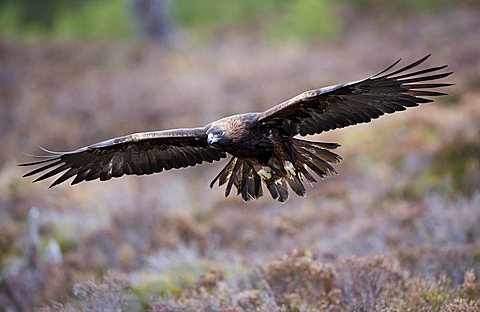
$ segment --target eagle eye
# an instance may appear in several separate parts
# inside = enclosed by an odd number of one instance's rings
[[[222,130],[215,133],[215,134],[220,137],[223,136],[224,136],[225,132],[225,131]]]

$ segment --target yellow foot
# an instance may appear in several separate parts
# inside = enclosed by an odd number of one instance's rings
[[[257,172],[259,176],[260,176],[262,180],[270,180],[272,178],[272,174],[271,173],[272,169],[270,167],[266,166],[262,166],[262,168]]]
[[[291,162],[289,161],[285,161],[284,166],[284,168],[287,172],[289,177],[290,176],[295,176],[296,174],[295,168]]]

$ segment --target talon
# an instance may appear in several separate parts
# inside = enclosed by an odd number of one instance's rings
[[[272,177],[272,173],[271,175],[272,169],[270,167],[266,166],[262,166],[262,168],[257,172],[259,176],[260,176],[262,180],[270,180]]]
[[[296,175],[296,171],[294,166],[293,165],[290,161],[285,161],[284,165],[284,169],[286,170],[289,177],[291,176],[295,176]]]

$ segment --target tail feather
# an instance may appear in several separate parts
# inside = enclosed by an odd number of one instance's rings
[[[247,201],[251,199],[251,194],[253,187],[252,183],[254,181],[251,177],[251,173],[252,169],[244,160],[243,163],[243,170],[241,184],[241,188],[238,189],[238,193],[241,193],[241,195],[244,201]]]
[[[256,174],[252,166],[246,161],[233,157],[216,177],[212,181],[210,184],[211,189],[218,180],[220,186],[227,183],[225,191],[225,198],[229,195],[233,186],[237,189],[237,195],[241,195],[244,200],[247,201],[252,199],[256,199],[264,195],[261,186],[261,179],[258,174]]]
[[[261,179],[259,175],[254,173],[253,175],[254,183],[254,190],[255,198],[257,199],[263,196],[263,193]]]
[[[214,179],[210,185],[212,188],[218,179],[220,186],[227,183],[225,193],[226,198],[229,195],[233,186],[237,189],[237,195],[241,196],[243,200],[248,201],[252,199],[257,199],[263,196],[262,181],[265,183],[268,190],[273,199],[284,202],[289,198],[289,186],[298,196],[306,196],[306,191],[304,181],[311,183],[318,182],[311,173],[312,171],[321,178],[338,173],[331,164],[340,162],[342,158],[330,150],[340,147],[337,143],[311,142],[298,139],[291,139],[291,146],[288,157],[295,170],[295,174],[292,174],[291,170],[287,171],[285,167],[286,159],[273,155],[267,164],[272,170],[270,179],[263,180],[257,172],[259,164],[251,161],[233,157],[222,170]]]
[[[234,160],[234,165],[231,172],[225,192],[225,197],[226,197],[230,194],[232,186],[238,184],[238,178],[239,180],[238,173],[242,171],[240,171],[241,165],[241,161],[240,161],[236,158],[232,158],[233,162]]]
[[[329,149],[335,149],[341,145],[334,143],[314,142],[310,142],[303,140],[298,139],[294,139],[294,147],[299,147],[303,150],[309,151],[314,154],[319,158],[331,163],[339,163],[342,159],[340,156],[328,150]]]
[[[241,160],[243,167],[242,174],[242,178],[237,188],[238,192],[237,194],[241,194],[243,200],[248,201],[252,199],[257,199],[263,195],[260,176],[256,173],[251,165],[248,161]]]
[[[214,188],[213,187],[218,179],[219,182],[219,186],[220,186],[227,182],[229,176],[232,172],[234,166],[235,166],[237,158],[233,157],[232,157],[225,167],[221,170],[219,174],[212,180],[210,184],[210,188]]]
[[[312,146],[309,150],[307,147],[303,146],[302,147],[303,150],[307,150],[312,153],[316,155],[319,158],[327,162],[334,163],[339,163],[341,159],[341,157],[334,153],[328,150],[314,146]]]
[[[280,202],[285,202],[289,199],[289,194],[287,184],[285,181],[285,179],[276,177],[268,181],[265,181],[268,189],[273,199],[275,199],[279,201]]]
[[[298,195],[304,197],[306,194],[306,190],[302,182],[299,177],[298,172],[297,175],[288,177],[286,180],[292,190]]]
[[[306,169],[305,165],[307,164],[300,162],[302,161],[298,161],[295,163],[295,167],[301,174],[301,179],[302,177],[306,178],[309,183],[314,183],[318,181],[310,174],[310,172]]]
[[[277,199],[280,195],[275,182],[273,181],[267,181],[266,184],[271,196],[274,200],[278,200]]]
[[[314,157],[315,155],[309,151],[308,151],[309,159],[310,159],[312,164],[323,172],[323,173],[322,177],[330,175],[335,174],[337,173],[333,166],[331,165],[326,161],[319,157]]]
[[[289,194],[287,186],[287,184],[285,181],[285,179],[280,179],[279,182],[280,182],[277,186],[277,190],[278,188],[280,196],[279,198],[281,202],[285,202],[289,198]]]
[[[310,147],[314,146],[315,147],[327,149],[335,149],[341,146],[341,145],[337,143],[321,142],[309,141],[301,139],[295,138],[293,141],[295,145]]]

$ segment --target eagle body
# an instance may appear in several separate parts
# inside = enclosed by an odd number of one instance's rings
[[[327,150],[337,148],[340,145],[329,143],[313,143],[292,138],[288,133],[284,133],[279,129],[266,126],[257,121],[263,115],[260,113],[250,113],[231,116],[219,120],[207,126],[207,144],[227,152],[234,157],[212,182],[211,187],[218,179],[220,186],[230,181],[226,188],[226,197],[230,192],[233,184],[245,200],[262,196],[261,181],[265,183],[273,198],[283,202],[288,199],[287,183],[297,195],[306,196],[306,191],[302,182],[303,177],[310,182],[317,182],[308,172],[307,167],[322,177],[336,172],[329,162],[339,162],[341,157]]]
[[[219,140],[206,142],[221,149],[234,156],[244,158],[257,158],[266,161],[268,157],[267,154],[272,152],[274,147],[268,133],[268,129],[259,125],[257,121],[260,115],[259,113],[249,113],[236,115],[226,117],[212,123],[207,128],[207,138],[210,133]]]
[[[341,157],[332,151],[340,144],[308,141],[297,137],[320,133],[361,123],[366,123],[381,116],[433,101],[429,98],[447,94],[433,90],[452,85],[436,81],[452,74],[442,71],[447,65],[418,69],[428,56],[398,69],[394,69],[400,59],[376,75],[364,79],[306,91],[263,112],[242,114],[225,117],[202,127],[136,133],[104,141],[69,152],[54,152],[43,149],[48,155],[36,156],[36,161],[25,163],[19,166],[39,166],[23,176],[41,175],[33,181],[39,181],[61,174],[50,186],[55,186],[73,177],[72,184],[98,179],[102,181],[125,175],[143,175],[192,166],[205,162],[218,161],[230,155],[230,160],[211,183],[210,188],[218,181],[219,186],[225,185],[225,196],[229,195],[234,186],[244,200],[257,199],[263,195],[262,185],[266,186],[272,198],[284,203],[288,198],[290,189],[301,197],[307,195],[304,184],[317,182],[315,176],[322,178],[337,173],[332,165],[340,161]]]

